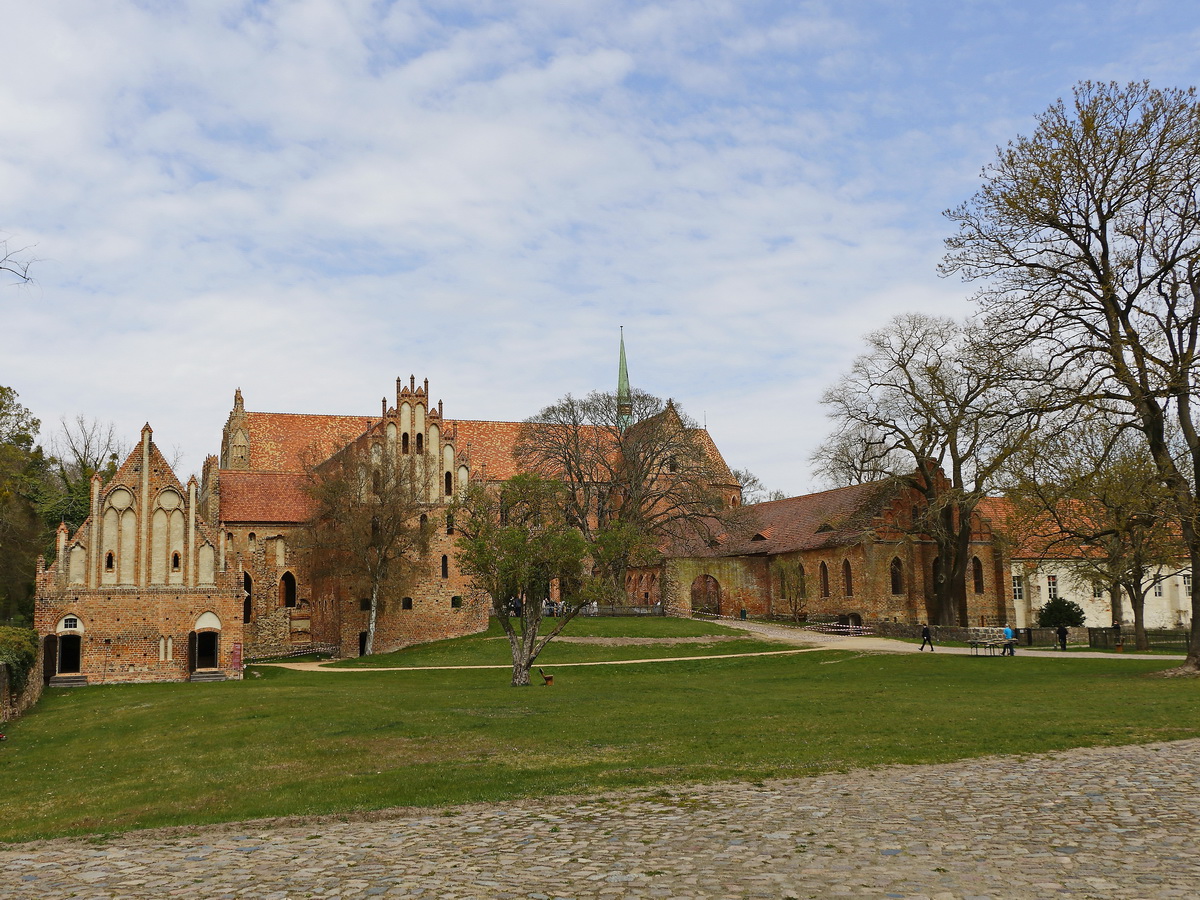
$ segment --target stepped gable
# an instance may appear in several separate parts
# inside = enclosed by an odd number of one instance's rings
[[[290,413],[246,412],[245,416],[250,448],[250,470],[261,472],[283,472],[302,473],[308,456],[315,455],[321,461],[365,431],[377,419],[367,416],[319,415]],[[227,471],[221,471],[222,492]]]
[[[307,477],[303,474],[280,472],[255,472],[223,471],[220,475],[220,520],[226,523],[298,523],[308,521],[312,510],[312,501],[306,489]]]
[[[731,526],[707,543],[697,538],[674,550],[677,555],[708,557],[771,555],[849,544],[858,540],[876,524],[876,517],[894,496],[896,485],[893,480],[882,480],[743,507],[734,517]]]
[[[490,482],[511,478],[520,472],[513,455],[523,423],[479,420],[447,420],[445,424],[456,429],[456,451],[468,461],[473,476],[484,477]]]

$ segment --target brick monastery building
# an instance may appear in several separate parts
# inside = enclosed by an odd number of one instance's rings
[[[441,402],[431,405],[428,384],[397,381],[394,405],[385,400],[379,416],[319,415],[247,411],[239,389],[221,437],[220,454],[206,459],[201,480],[182,485],[144,427],[138,444],[108,484],[93,478],[90,516],[73,535],[60,525],[55,561],[47,567],[39,561],[34,623],[44,643],[45,678],[55,684],[240,679],[243,660],[324,645],[343,656],[360,654],[369,614],[361,600],[333,585],[315,585],[299,540],[313,508],[306,487],[306,466],[351,445],[389,449],[432,466],[427,516],[435,524],[424,576],[417,578],[408,597],[381,605],[375,633],[375,652],[483,631],[487,624],[491,600],[475,591],[456,566],[449,502],[472,478],[496,483],[517,474],[514,450],[522,423],[445,419]],[[704,540],[668,549],[661,565],[629,572],[626,602],[675,614],[786,615],[800,590],[808,613],[853,622],[925,620],[935,574],[932,544],[909,529],[916,493],[891,482],[879,482],[742,507],[724,530]],[[986,519],[975,521],[972,570],[960,624],[992,624],[1012,617],[1003,561]],[[706,429],[695,433],[710,456],[727,506],[740,506],[740,490]]]

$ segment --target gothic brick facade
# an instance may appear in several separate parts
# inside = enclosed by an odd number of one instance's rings
[[[934,580],[938,575],[934,542],[913,528],[920,499],[918,492],[893,481],[880,481],[743,507],[727,528],[704,541],[696,540],[672,548],[661,566],[629,573],[630,595],[643,603],[663,603],[668,613],[686,615],[701,611],[717,615],[792,616],[854,624],[885,621],[914,623],[933,620]],[[955,613],[961,624],[986,625],[1015,621],[1004,558],[987,519],[977,514],[973,518],[965,598]]]
[[[233,574],[218,567],[216,541],[200,513],[195,479],[183,487],[157,448],[149,424],[143,428],[140,441],[107,485],[96,475],[91,488],[91,514],[73,536],[61,525],[58,531],[56,559],[48,569],[39,561],[34,623],[42,639],[45,673],[52,683],[100,683],[183,680],[197,672],[208,678],[239,677],[243,648],[240,594]]]

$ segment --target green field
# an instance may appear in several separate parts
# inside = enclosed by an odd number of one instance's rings
[[[640,639],[711,638],[708,642],[676,644],[661,643],[625,645],[583,644],[553,640],[536,662],[544,667],[562,663],[764,652],[790,649],[790,645],[761,640],[736,629],[697,620],[660,617],[575,617],[560,636],[583,638],[618,638],[631,637]],[[509,643],[499,624],[493,619],[488,630],[478,635],[420,645],[394,652],[350,659],[331,664],[335,667],[360,668],[436,666],[511,665]],[[550,619],[543,621],[542,635],[548,633],[558,622]]]
[[[9,729],[9,741],[0,747],[0,839],[7,841],[165,825],[189,825],[275,815],[333,813],[411,804],[443,810],[455,804],[678,782],[796,776],[890,763],[928,763],[992,753],[1020,754],[1072,747],[1200,736],[1200,682],[1144,677],[1170,665],[1160,660],[1012,660],[1005,663],[947,654],[870,655],[823,650],[800,655],[561,669],[554,687],[510,688],[507,672],[492,670],[308,673],[264,667],[241,683],[114,686],[49,690],[35,711]]]

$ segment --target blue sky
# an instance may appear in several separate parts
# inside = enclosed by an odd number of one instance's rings
[[[562,395],[615,386],[618,326],[624,325],[632,382],[704,419],[730,462],[793,494],[814,488],[808,456],[829,429],[818,399],[860,350],[862,336],[902,311],[967,315],[968,289],[935,274],[948,228],[941,211],[969,197],[997,145],[1031,130],[1034,116],[1084,78],[1185,86],[1197,83],[1200,16],[1185,4],[1162,2],[604,2],[142,2],[41,0],[24,6],[0,37],[0,228],[13,248],[34,244],[36,285],[0,287],[4,334],[0,376],[46,424],[80,413],[115,422],[132,444],[147,419],[164,449],[181,451],[184,478],[215,450],[237,386],[251,409],[373,414],[397,376],[427,378],[450,418],[522,419]]]

